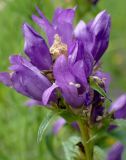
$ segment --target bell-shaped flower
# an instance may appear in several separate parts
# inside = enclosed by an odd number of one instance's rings
[[[29,60],[19,55],[14,55],[10,57],[10,61],[12,65],[9,69],[11,70],[11,74],[6,72],[0,73],[0,81],[4,83],[4,84],[13,88],[18,92],[24,95],[29,97],[33,100],[35,100],[34,103],[41,104],[42,104],[42,96],[44,91],[51,86],[51,82],[48,79],[44,74],[43,70],[50,70],[52,66],[52,60],[51,55],[49,51],[49,49],[44,39],[29,25],[25,23],[22,28],[23,28],[24,38],[25,39],[24,50],[26,54],[29,58]],[[53,100],[54,96],[52,96]]]
[[[26,54],[30,59],[31,63],[39,69],[42,70],[46,70],[51,68],[52,62],[51,56],[49,50],[45,41],[32,27],[25,23],[23,26],[24,40],[25,38],[24,50]]]
[[[6,85],[8,85],[13,88],[18,92],[35,100],[42,102],[42,95],[45,90],[46,89],[51,86],[51,84],[49,80],[43,75],[42,76],[41,72],[26,59],[21,56],[17,55],[14,55],[10,57],[10,61],[12,65],[8,68],[13,72],[11,73],[0,73],[0,81],[1,81]]]
[[[108,160],[122,160],[122,156],[124,149],[123,143],[122,145],[120,142],[118,142],[116,143],[112,146],[108,152],[107,159]]]
[[[53,68],[53,72],[55,79],[56,82],[55,83],[51,88],[46,90],[43,95],[43,101],[45,105],[48,101],[47,100],[48,95],[51,95],[52,91],[56,88],[58,87],[61,91],[62,95],[68,104],[69,104],[73,107],[78,107],[82,105],[83,105],[84,99],[84,95],[79,95],[79,89],[81,89],[81,85],[78,82],[75,76],[73,75],[69,66],[68,59],[64,55],[60,55],[62,56],[58,57],[55,63]],[[82,78],[81,76],[80,78]]]
[[[107,48],[109,43],[110,30],[111,22],[110,16],[106,11],[102,11],[91,21],[86,25],[83,21],[80,21],[76,27],[74,33],[74,34],[77,39],[81,39],[85,45],[85,49],[93,55],[95,62],[96,63],[97,63]]]

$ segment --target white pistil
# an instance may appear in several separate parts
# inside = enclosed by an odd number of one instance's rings
[[[69,82],[69,85],[73,86],[77,88],[80,88],[82,86],[78,83]]]

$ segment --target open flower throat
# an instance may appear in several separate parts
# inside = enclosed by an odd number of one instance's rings
[[[51,47],[50,48],[50,53],[53,55],[54,59],[61,55],[62,54],[67,55],[68,49],[67,44],[63,43],[60,36],[57,34],[55,34],[54,39],[54,41]]]

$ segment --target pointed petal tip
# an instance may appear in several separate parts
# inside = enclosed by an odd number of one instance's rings
[[[32,28],[33,27],[28,24],[29,23],[24,23],[22,26],[23,33],[25,38],[29,38],[29,39],[33,37],[36,36],[41,38],[41,36]],[[33,39],[31,39],[31,40],[32,40]]]
[[[111,17],[109,13],[105,10],[101,11],[96,17],[96,18],[98,17],[101,18],[99,17],[103,18],[101,17],[105,18],[105,17],[109,20],[111,20]]]
[[[21,58],[20,57],[20,55],[15,55],[17,54],[9,56],[9,60],[11,64],[15,64],[16,62],[17,57]]]
[[[31,30],[31,27],[28,23],[24,22],[22,26],[23,33],[25,36],[25,32],[27,32],[30,28]]]
[[[10,74],[7,72],[1,72],[0,75],[0,82],[9,87],[12,85],[11,78]]]
[[[56,83],[53,83],[52,86],[51,86],[47,89],[45,90],[42,96],[42,103],[45,105],[47,105],[51,97],[51,96],[56,88],[58,87]]]

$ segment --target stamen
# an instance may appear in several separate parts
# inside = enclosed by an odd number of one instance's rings
[[[54,37],[54,42],[50,48],[50,52],[53,56],[54,54],[54,57],[56,57],[62,54],[65,54],[66,55],[68,50],[67,45],[61,41],[61,38],[57,33]]]
[[[82,86],[78,83],[69,82],[69,85],[73,86],[77,88],[80,88]]]

